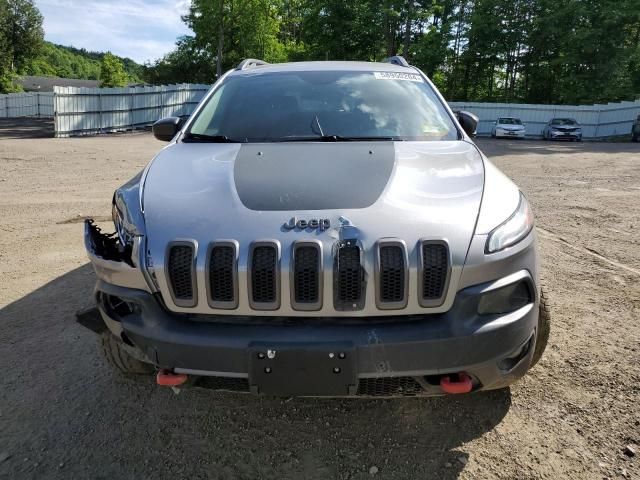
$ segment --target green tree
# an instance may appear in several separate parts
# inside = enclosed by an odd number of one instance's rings
[[[287,60],[286,48],[279,38],[283,5],[281,1],[257,0],[192,0],[189,12],[183,19],[194,33],[193,40],[182,39],[183,43],[188,41],[189,46],[199,52],[198,61],[203,57],[212,59],[216,65],[216,75],[238,63],[242,59],[252,57],[274,62]]]
[[[145,67],[144,78],[154,82],[190,81],[211,82],[217,75],[249,56],[272,62],[303,60],[377,60],[400,53],[430,76],[449,100],[540,103],[589,103],[633,99],[640,95],[640,10],[636,0],[440,0],[193,0],[189,12],[183,19],[195,35],[180,39],[174,52]]]
[[[29,61],[36,56],[42,44],[44,35],[42,27],[42,17],[39,11],[34,5],[32,0],[0,0],[0,93],[17,89],[13,85],[16,72]]]
[[[115,56],[108,51],[104,56],[102,60],[100,72],[101,87],[122,87],[127,85],[128,81],[128,77],[124,69],[123,63]]]
[[[154,84],[193,83],[209,83],[215,78],[215,57],[207,49],[199,47],[194,37],[186,36],[178,40],[176,49],[163,57],[151,63],[147,63],[144,67],[142,75],[145,81]]]
[[[35,6],[32,0],[0,0],[0,11],[4,12],[0,18],[3,42],[3,50],[12,71],[17,71],[27,61],[36,56],[42,45],[44,34],[42,27],[43,17]]]

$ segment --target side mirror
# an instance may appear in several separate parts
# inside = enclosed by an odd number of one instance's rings
[[[159,140],[168,142],[172,140],[182,127],[184,120],[178,117],[167,117],[157,121],[153,124],[152,129],[155,138]]]
[[[479,122],[479,117],[469,112],[465,111],[457,111],[456,114],[458,121],[462,127],[465,132],[471,137],[475,137],[476,135],[477,126]]]

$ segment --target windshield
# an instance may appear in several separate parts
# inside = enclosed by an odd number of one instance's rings
[[[551,123],[553,125],[576,125],[577,123],[575,120],[571,119],[553,119]]]
[[[513,118],[500,118],[498,121],[499,124],[508,125],[520,125],[523,123],[519,120],[521,119]]]
[[[228,77],[208,100],[195,119],[185,139],[251,142],[290,141],[322,139],[331,140],[453,140],[458,139],[458,133],[449,115],[431,87],[416,73],[399,74],[390,72],[311,71],[304,72],[255,73]]]

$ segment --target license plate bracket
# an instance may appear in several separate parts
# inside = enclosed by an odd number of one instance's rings
[[[311,345],[291,344],[252,344],[249,350],[249,380],[252,391],[263,394],[281,396],[342,396],[354,394],[357,383],[355,353],[353,346],[349,344],[315,344]]]

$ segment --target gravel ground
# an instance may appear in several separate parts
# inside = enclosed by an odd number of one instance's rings
[[[493,478],[516,479],[550,478],[640,478],[640,372],[640,147],[636,145],[595,143],[569,144],[480,140],[479,145],[528,195],[537,215],[543,275],[552,303],[553,328],[547,353],[529,375],[509,389],[466,396],[428,399],[370,400],[273,399],[189,389],[178,395],[155,386],[152,380],[127,380],[109,370],[98,353],[96,336],[74,323],[73,313],[86,304],[95,279],[83,250],[81,219],[87,215],[108,221],[112,191],[142,168],[161,145],[148,134],[69,139],[0,138],[0,363],[3,379],[0,390],[0,478],[201,478],[360,479]],[[628,444],[638,452],[634,458],[624,451]]]

